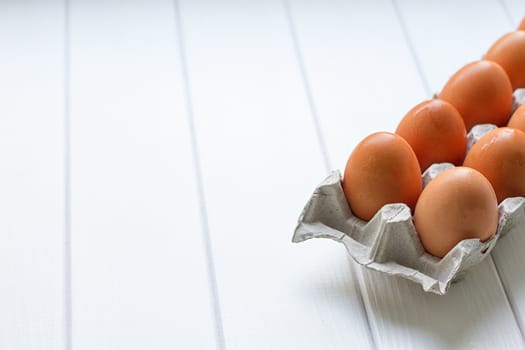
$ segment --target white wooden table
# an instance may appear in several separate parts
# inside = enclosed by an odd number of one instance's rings
[[[0,7],[0,350],[163,349],[512,349],[525,348],[525,232],[518,232],[500,241],[493,254],[443,297],[425,293],[416,284],[365,270],[350,261],[341,245],[320,239],[296,246],[289,242],[298,215],[310,193],[330,169],[343,168],[348,155],[358,141],[373,131],[392,131],[406,111],[441,88],[448,77],[463,64],[478,59],[497,37],[515,28],[525,13],[525,0],[439,1],[389,0],[289,0],[211,1],[197,0],[71,1],[3,0]]]

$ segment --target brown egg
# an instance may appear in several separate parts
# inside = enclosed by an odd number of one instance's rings
[[[487,178],[494,188],[499,203],[507,197],[525,196],[525,133],[519,130],[506,127],[495,129],[484,135],[479,140],[470,150],[465,158],[464,165],[477,170]]]
[[[461,116],[454,106],[447,102],[439,99],[432,99],[434,100],[425,101],[417,105],[408,112],[401,121],[396,129],[396,133],[404,138],[410,145],[414,151],[418,159],[422,172],[433,163],[448,162],[458,165],[462,164],[466,152],[467,136],[465,126]]]
[[[505,71],[510,79],[513,89],[524,88],[525,86],[525,31],[519,30],[504,35],[495,42],[488,51],[485,56],[484,59],[498,63]]]
[[[407,142],[400,136],[385,132],[378,132],[367,137],[359,143],[350,156],[347,162],[342,183],[343,189],[351,209],[356,216],[366,221],[370,220],[383,205],[391,203],[406,203],[412,210],[422,189],[421,171],[415,154]]]
[[[462,167],[456,167],[447,170],[437,176],[423,190],[416,205],[414,216],[414,224],[422,244],[426,251],[435,256],[441,258],[445,256],[456,244],[465,239],[478,238],[482,241],[486,241],[495,234],[498,222],[498,205],[495,193],[489,181],[479,172],[470,168]]]
[[[495,124],[499,126],[505,125],[511,113],[513,100],[512,93],[513,92],[511,83],[503,68],[496,63],[489,61],[483,60],[470,63],[463,67],[452,76],[447,83],[438,97],[452,104],[459,112],[462,115],[467,131],[477,124],[488,123]]]
[[[509,127],[521,130],[521,131],[525,132],[525,104],[517,108],[511,117],[508,123],[508,127]]]

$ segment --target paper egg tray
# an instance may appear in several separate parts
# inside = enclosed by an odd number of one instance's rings
[[[479,263],[490,254],[499,239],[517,225],[525,227],[525,197],[507,198],[499,204],[499,220],[496,235],[486,242],[481,242],[477,239],[467,239],[460,242],[441,260],[425,252],[414,226],[410,209],[406,204],[388,204],[382,207],[370,221],[366,222],[353,215],[345,197],[341,184],[341,174],[335,170],[317,187],[301,213],[292,241],[300,242],[313,238],[329,238],[342,243],[355,261],[368,268],[408,279],[420,284],[424,290],[444,296],[453,281],[457,280],[471,267]],[[424,186],[441,172],[453,166],[447,162],[431,165],[422,175]],[[475,126],[468,134],[468,149],[485,133],[496,127],[492,125],[486,124]]]

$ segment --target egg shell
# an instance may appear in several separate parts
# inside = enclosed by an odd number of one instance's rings
[[[377,132],[368,136],[357,145],[349,157],[344,172],[342,185],[346,196],[355,215],[365,220],[370,220],[373,216],[384,204],[400,202],[405,203],[413,209],[422,190],[422,186],[420,177],[421,171],[416,155],[410,145],[401,136],[386,132]]]
[[[507,125],[507,126],[512,128],[516,128],[524,132],[525,132],[525,105],[523,105],[519,107],[521,108],[517,108],[512,115]]]
[[[498,202],[492,185],[480,172],[467,167],[461,166],[448,169],[436,176],[425,188],[418,200],[413,216],[414,225],[421,241],[426,251],[437,257],[444,257],[459,241],[470,238],[477,238],[483,241],[489,240],[496,232],[498,221]]]
[[[492,123],[501,126],[505,125],[510,115],[513,99],[513,91],[511,82],[505,70],[495,62],[484,60],[469,63],[461,68],[449,78],[439,95],[439,98],[452,104],[460,113],[464,120],[466,129],[470,130],[474,125],[482,123]]]
[[[466,156],[463,166],[469,167],[478,171],[486,177],[490,182],[497,196],[498,203],[508,197],[525,196],[525,183],[522,181],[525,176],[525,133],[518,129],[507,127],[504,127],[495,129],[484,135],[475,143]]]
[[[497,63],[504,69],[508,76],[514,89],[521,88],[525,88],[525,31],[521,30],[517,30],[508,33],[499,38],[489,49],[483,58]]]
[[[408,111],[398,124],[395,133],[405,139],[414,151],[419,162],[421,170],[426,170],[431,164],[439,162],[450,162],[457,165],[461,165],[465,156],[466,148],[467,134],[463,119],[457,109],[449,103],[439,99],[435,98],[433,99],[424,101],[418,104]]]

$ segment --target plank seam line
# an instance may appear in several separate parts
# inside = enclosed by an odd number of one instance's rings
[[[416,52],[407,28],[396,0],[391,0],[394,9],[399,23],[411,54],[415,62],[422,81],[423,81],[427,95],[431,96],[433,93],[427,80]],[[510,310],[517,325],[521,335],[522,339],[525,339],[525,335],[522,326],[517,317],[514,306],[505,287],[501,278],[501,274],[497,267],[491,253],[490,260],[494,270],[496,274],[499,285],[502,290]],[[510,13],[506,15],[512,24],[512,18],[510,17]],[[504,12],[507,6],[500,2],[504,8]]]
[[[300,49],[297,35],[293,21],[289,4],[287,0],[283,0],[283,2],[291,36],[297,62],[299,67],[300,73],[310,112],[314,125],[318,141],[320,147],[325,168],[328,174],[332,170],[328,151],[321,127],[317,110],[314,100],[309,80],[307,75],[305,66],[301,51]]]
[[[507,4],[504,0],[499,0],[500,5],[501,5],[506,16],[512,28],[517,28],[517,23],[515,23],[510,10]]]
[[[331,171],[331,163],[326,144],[321,127],[320,120],[314,100],[309,79],[308,78],[306,67],[300,47],[299,41],[288,0],[283,0],[283,4],[295,54],[308,104],[317,135],[318,141],[321,151],[325,167],[327,172]],[[357,270],[351,264],[352,279],[354,283],[354,288],[362,308],[363,314],[366,320],[366,327],[368,332],[370,344],[373,349],[377,348],[373,334],[369,317],[369,312],[364,302],[362,287],[359,283],[355,283],[358,279],[356,276]]]
[[[212,302],[213,315],[216,333],[217,349],[222,350],[226,350],[224,331],[222,321],[222,315],[219,301],[217,280],[215,268],[213,251],[212,247],[211,240],[204,188],[196,130],[194,120],[194,115],[193,104],[191,96],[191,87],[186,56],[184,36],[183,32],[182,17],[178,0],[174,0],[174,15],[179,51],[185,96],[186,113],[189,127],[193,160],[194,170],[196,178],[199,204],[202,221],[202,229],[201,231],[206,258],[209,283],[209,291]]]
[[[491,259],[492,265],[498,277],[499,286],[500,286],[507,300],[507,304],[508,304],[511,311],[516,322],[521,335],[525,341],[525,335],[523,325],[520,318],[518,316],[517,308],[511,297],[510,299],[510,294],[507,289],[501,277],[501,273],[493,257],[491,252]],[[509,23],[513,27],[517,27],[513,19],[509,8],[504,0],[500,0],[499,2],[502,8],[505,13]]]
[[[525,341],[524,331],[523,330],[523,326],[520,320],[515,311],[517,309],[511,298],[509,298],[509,294],[502,280],[501,279],[501,274],[498,267],[493,258],[491,252],[490,260],[492,264],[492,266],[498,276],[498,279],[499,285],[503,292],[506,298],[507,302],[508,305],[512,313],[516,323],[518,327],[518,329],[523,340]]]
[[[64,348],[68,350],[72,350],[72,273],[71,240],[72,236],[71,231],[71,131],[70,98],[70,4],[69,0],[64,0],[64,148],[64,211],[64,273]]]
[[[426,76],[423,70],[422,65],[419,59],[405,23],[398,5],[396,0],[391,0],[392,5],[399,24],[404,38],[410,53],[413,59],[427,95],[428,96],[432,96],[435,92],[431,90],[431,88]]]
[[[359,301],[363,308],[363,312],[367,319],[367,329],[369,333],[369,338],[371,345],[373,349],[378,349],[376,339],[376,337],[379,337],[377,333],[372,326],[372,322],[370,320],[370,316],[373,312],[369,308],[370,302],[368,294],[363,292],[362,290],[366,290],[364,286],[366,285],[364,281],[363,274],[363,267],[357,265],[350,256],[346,256],[351,269],[354,282],[357,278],[358,283],[354,287],[357,293]]]

